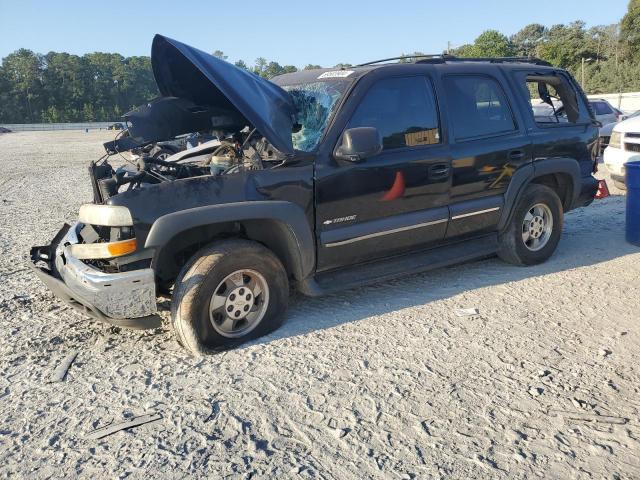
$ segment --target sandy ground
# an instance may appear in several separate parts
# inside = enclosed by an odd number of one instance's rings
[[[515,268],[494,258],[319,299],[294,297],[285,327],[269,336],[226,353],[197,360],[187,356],[175,342],[169,326],[150,332],[126,331],[91,322],[58,301],[23,267],[30,245],[48,243],[64,221],[73,221],[80,204],[91,199],[85,164],[102,153],[100,143],[111,136],[103,133],[54,132],[0,134],[0,420],[0,475],[15,478],[183,478],[187,476],[245,478],[640,478],[640,336],[640,250],[624,242],[624,197],[618,195],[567,215],[561,246],[549,263],[531,268]],[[94,441],[88,435],[93,429],[130,417],[159,412],[163,419]],[[63,383],[48,383],[57,365],[72,352],[79,353]],[[464,307],[478,307],[480,316],[458,318],[453,310]]]

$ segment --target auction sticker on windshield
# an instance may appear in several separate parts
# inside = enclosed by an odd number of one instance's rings
[[[337,71],[328,71],[321,74],[318,78],[319,79],[330,78],[345,78],[349,76],[355,72],[351,70],[339,70]]]

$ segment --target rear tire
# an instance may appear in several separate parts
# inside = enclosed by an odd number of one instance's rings
[[[286,272],[280,260],[269,250],[257,243],[240,239],[234,239],[217,242],[197,252],[182,270],[175,283],[171,309],[172,323],[179,343],[196,356],[226,348],[230,348],[250,339],[259,337],[279,327],[283,321],[288,302],[289,287]]]
[[[541,263],[550,258],[555,251],[561,237],[563,222],[563,208],[560,199],[555,191],[544,185],[532,184],[527,187],[522,196],[515,206],[511,220],[505,231],[499,237],[499,245],[498,256],[504,261],[517,265],[533,265]]]

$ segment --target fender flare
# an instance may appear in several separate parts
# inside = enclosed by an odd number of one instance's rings
[[[574,205],[581,191],[581,175],[579,163],[576,159],[565,157],[558,157],[556,158],[551,158],[536,160],[519,168],[514,174],[510,182],[504,197],[505,206],[502,215],[498,224],[498,230],[501,232],[505,229],[511,219],[514,207],[517,203],[526,188],[535,178],[550,174],[568,174],[572,180],[572,195],[570,201],[570,205]]]
[[[198,227],[228,222],[257,221],[270,221],[276,223],[285,237],[286,244],[286,252],[295,279],[303,279],[311,274],[315,266],[315,242],[311,227],[304,210],[299,206],[289,201],[253,201],[204,206],[171,213],[160,217],[153,223],[145,242],[145,248],[155,249],[154,262],[158,259],[165,245],[182,232]]]

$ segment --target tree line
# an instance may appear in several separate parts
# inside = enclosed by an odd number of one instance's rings
[[[126,112],[158,95],[151,68],[150,58],[143,56],[124,57],[118,54],[106,53],[92,53],[79,56],[61,52],[52,52],[42,55],[27,49],[19,49],[3,59],[0,68],[0,123],[73,122],[117,120]],[[459,46],[446,53],[462,57],[531,56],[545,60],[556,66],[567,69],[581,82],[585,91],[592,94],[631,91],[640,91],[640,0],[630,0],[627,13],[618,24],[587,28],[584,22],[580,21],[548,27],[538,24],[529,24],[510,37],[495,30],[486,30],[472,43]],[[295,65],[283,65],[259,56],[251,66],[239,59],[234,65],[266,78],[299,70]],[[423,53],[415,52],[403,55],[402,61],[410,61],[411,57]],[[217,50],[212,54],[227,61],[225,53]],[[320,68],[320,65],[307,64],[304,69]],[[348,63],[339,63],[335,67],[350,67]]]

